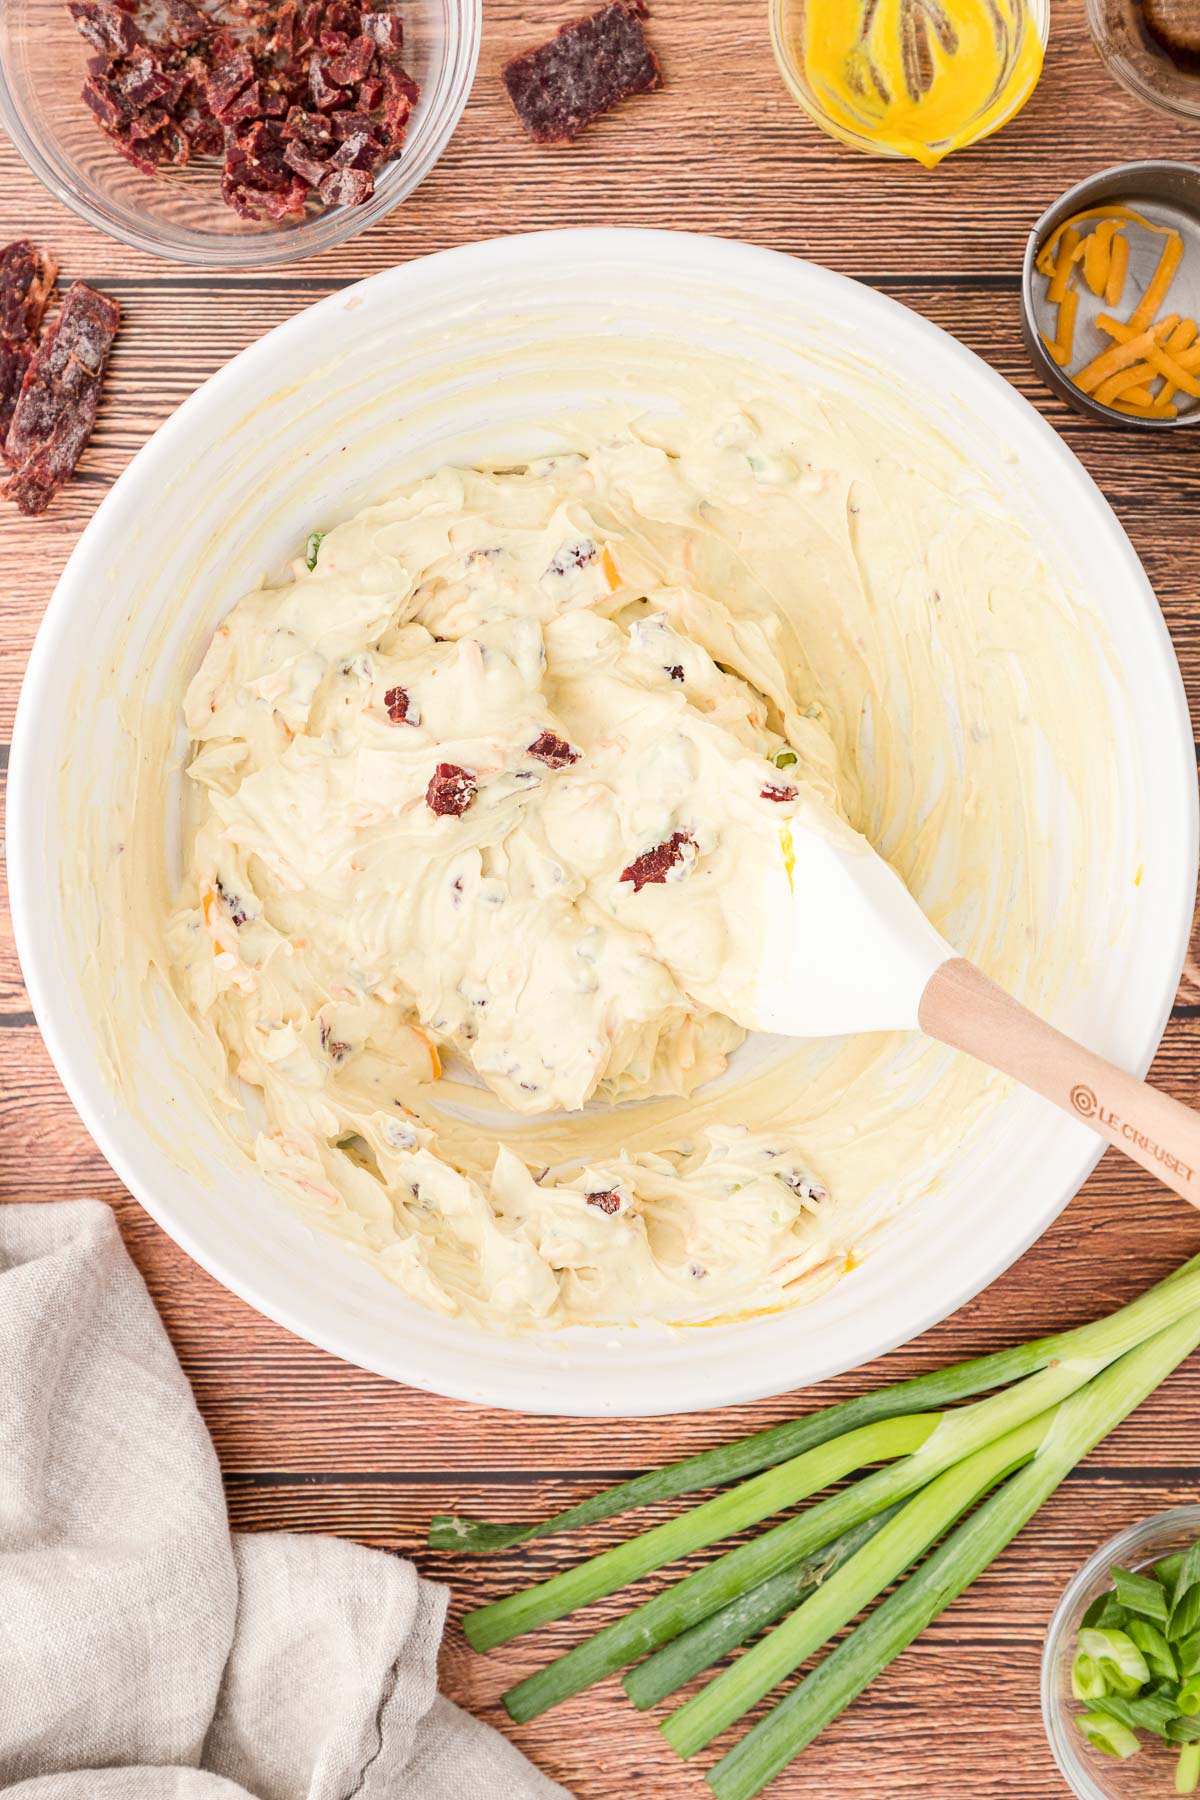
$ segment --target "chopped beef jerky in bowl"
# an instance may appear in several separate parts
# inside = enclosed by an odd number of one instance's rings
[[[81,216],[126,243],[184,262],[247,268],[288,262],[338,244],[379,220],[416,188],[437,162],[465,105],[478,53],[481,0],[7,0],[0,12],[0,120],[34,172]],[[15,366],[14,339],[6,330],[4,348]]]

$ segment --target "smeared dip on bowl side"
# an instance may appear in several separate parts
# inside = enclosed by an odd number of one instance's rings
[[[956,1143],[999,1089],[977,1068],[914,1042],[928,1077],[904,1093],[884,1072],[897,1040],[881,1036],[754,1056],[722,1008],[755,955],[756,870],[797,810],[869,836],[911,885],[942,931],[1017,988],[1033,930],[1060,882],[1037,805],[1045,718],[1082,745],[1106,713],[1091,622],[1070,605],[1034,545],[951,448],[931,432],[899,440],[843,396],[813,392],[801,413],[763,401],[681,419],[575,425],[576,451],[507,469],[444,469],[311,541],[284,585],[248,594],[221,623],[186,695],[193,796],[186,875],[168,931],[170,973],[179,995],[228,1070],[228,1117],[266,1176],[315,1223],[350,1243],[418,1301],[501,1330],[650,1318],[679,1322],[780,1306],[839,1277],[905,1190],[899,1175],[916,1157]],[[1072,791],[1086,764],[1073,757],[1053,777]]]

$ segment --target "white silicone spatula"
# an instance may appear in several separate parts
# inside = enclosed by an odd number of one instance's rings
[[[843,845],[797,822],[793,825],[794,869],[782,854],[769,874],[768,921],[759,979],[734,1016],[746,1027],[807,1038],[888,1029],[917,1029],[1021,1082],[1081,1120],[1193,1204],[1200,1207],[1200,1114],[1138,1080],[1048,1025],[954,952],[929,922],[899,877],[862,839]]]

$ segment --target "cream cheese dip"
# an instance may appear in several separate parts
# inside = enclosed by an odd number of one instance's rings
[[[185,697],[194,794],[185,879],[167,932],[171,977],[188,1013],[219,1042],[260,1168],[312,1221],[348,1240],[419,1302],[501,1330],[642,1318],[681,1321],[781,1305],[842,1271],[887,1206],[886,1184],[913,1133],[958,1135],[983,1103],[988,1077],[929,1048],[928,1092],[901,1107],[879,1072],[895,1040],[869,1038],[727,1069],[744,1036],[724,1010],[755,971],[764,867],[798,810],[833,832],[864,831],[916,890],[940,929],[1013,984],[1051,877],[1035,814],[1036,731],[1064,667],[1080,665],[1075,691],[1055,703],[1079,724],[1100,693],[1081,624],[1031,545],[946,447],[889,441],[852,405],[816,395],[803,417],[762,405],[667,424],[609,420],[577,434],[579,450],[505,470],[444,469],[314,540],[285,585],[248,594],[220,625]]]

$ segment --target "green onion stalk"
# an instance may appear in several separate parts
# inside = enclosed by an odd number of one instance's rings
[[[662,1733],[681,1756],[690,1757],[753,1707],[911,1566],[978,1498],[1013,1469],[1037,1453],[1052,1428],[1056,1414],[1049,1411],[1001,1437],[942,1473],[906,1504],[890,1524],[789,1617],[665,1722]]]
[[[1107,1319],[860,1397],[621,1484],[545,1521],[513,1527],[444,1517],[434,1521],[430,1541],[457,1550],[494,1550],[706,1487],[723,1489],[701,1504],[555,1576],[471,1613],[463,1623],[470,1643],[484,1650],[574,1612],[680,1558],[813,1500],[626,1613],[508,1691],[503,1700],[514,1720],[527,1721],[620,1669],[634,1705],[652,1707],[742,1644],[757,1641],[662,1725],[668,1741],[684,1756],[694,1755],[772,1692],[894,1583],[901,1582],[723,1758],[706,1777],[718,1800],[750,1800],[988,1565],[1090,1448],[1122,1419],[1200,1342],[1199,1257]],[[1191,1782],[1200,1730],[1200,1584],[1180,1556],[1147,1576],[1116,1570],[1117,1589],[1089,1612],[1072,1675],[1078,1698],[1089,1706],[1080,1728],[1119,1755],[1136,1728],[1154,1730],[1187,1750],[1178,1779]],[[1169,1716],[1162,1696],[1143,1690],[1151,1671],[1183,1679]],[[813,1497],[856,1472],[859,1479],[819,1500]]]
[[[1064,1356],[1010,1388],[953,1412],[924,1416],[933,1426],[916,1449],[890,1467],[882,1468],[708,1565],[607,1627],[503,1695],[512,1718],[527,1721],[614,1672],[724,1606],[746,1588],[779,1573],[847,1529],[921,1487],[945,1469],[1048,1409],[1084,1385],[1104,1363],[1091,1326],[1078,1333],[1087,1354]],[[619,1586],[665,1561],[650,1562],[644,1540],[654,1537],[661,1551],[669,1527],[681,1526],[680,1541],[693,1542],[694,1535],[682,1529],[695,1514],[685,1514],[549,1581],[466,1616],[463,1628],[475,1648],[490,1647],[569,1611]],[[911,1430],[913,1419],[888,1421],[852,1434],[859,1467],[893,1453],[890,1435],[899,1424]]]
[[[622,1679],[627,1696],[640,1711],[653,1707],[715,1664],[724,1655],[743,1644],[806,1600],[889,1521],[905,1502],[896,1502],[886,1511],[860,1522],[817,1552],[765,1582],[759,1583],[628,1670]]]
[[[705,1779],[718,1800],[751,1800],[831,1722],[916,1636],[990,1564],[1093,1446],[1141,1403],[1200,1342],[1200,1310],[1190,1303],[1181,1317],[1117,1359],[1061,1404],[1034,1458],[999,1487],[937,1550],[710,1770]]]
[[[1078,1331],[1071,1329],[862,1395],[629,1479],[539,1522],[508,1525],[453,1515],[435,1515],[428,1530],[429,1547],[477,1555],[500,1552],[532,1540],[590,1525],[634,1509],[737,1481],[792,1458],[852,1429],[911,1412],[937,1410],[1008,1384],[1044,1368],[1070,1350]],[[1186,1279],[1200,1268],[1199,1255],[1130,1304],[1094,1326],[1081,1329],[1110,1331],[1118,1353],[1141,1342],[1148,1332],[1142,1322],[1164,1288]]]

